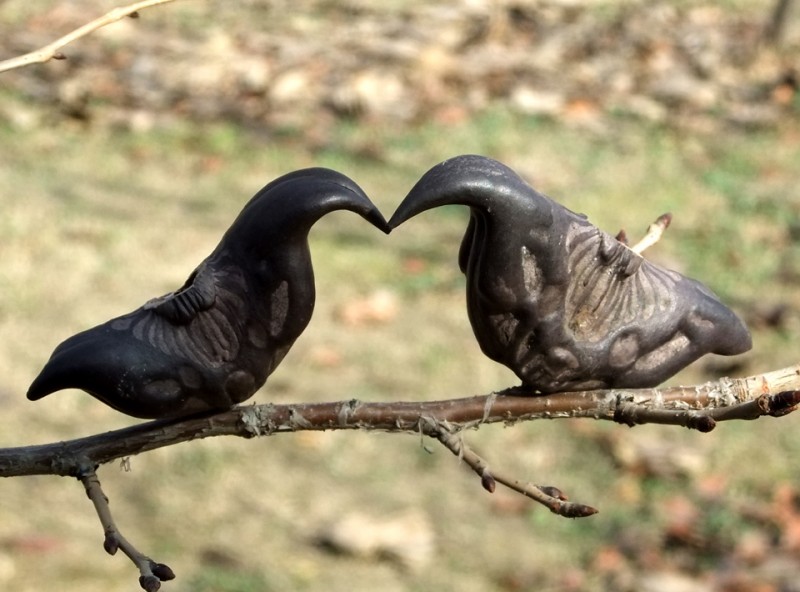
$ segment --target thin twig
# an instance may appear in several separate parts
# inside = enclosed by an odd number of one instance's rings
[[[671,222],[673,216],[669,213],[665,213],[657,218],[657,220],[649,226],[644,237],[634,245],[629,248],[640,255],[645,250],[659,241],[663,233]]]
[[[65,59],[65,55],[59,51],[74,41],[86,36],[99,29],[127,17],[137,17],[139,11],[153,6],[170,3],[175,0],[143,0],[126,6],[115,8],[104,15],[84,25],[51,43],[39,49],[17,57],[8,59],[0,62],[0,73],[38,63],[45,63],[53,59]]]
[[[776,0],[775,4],[771,11],[770,17],[764,28],[762,35],[763,42],[775,46],[779,46],[784,32],[791,6],[794,0]]]
[[[105,536],[103,545],[106,552],[113,556],[120,549],[136,566],[140,572],[139,582],[141,587],[147,592],[155,592],[160,589],[161,582],[175,579],[175,574],[167,565],[158,563],[137,550],[119,531],[113,519],[110,509],[108,500],[103,491],[95,469],[92,465],[87,464],[80,468],[77,477],[83,484],[87,494],[94,506],[104,531]]]
[[[490,469],[488,463],[468,446],[458,432],[453,431],[452,427],[443,422],[427,419],[422,426],[423,431],[428,435],[438,440],[455,455],[465,462],[481,479],[482,487],[493,494],[497,482],[513,490],[543,505],[558,515],[574,518],[590,516],[598,512],[595,508],[582,504],[567,501],[566,497],[555,487],[544,487],[520,481],[497,469]]]

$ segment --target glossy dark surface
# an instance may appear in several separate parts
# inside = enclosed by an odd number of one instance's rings
[[[176,416],[209,409],[225,408],[248,399],[261,387],[308,324],[314,308],[315,286],[307,236],[312,225],[327,212],[343,209],[353,211],[383,231],[389,230],[383,217],[360,188],[350,179],[330,169],[314,168],[290,173],[268,184],[250,200],[211,255],[199,265],[180,290],[149,301],[139,309],[78,334],[59,345],[27,393],[33,401],[61,389],[78,387],[125,414],[145,418]]]
[[[531,188],[514,171],[493,159],[468,155],[450,159],[429,170],[410,191],[389,222],[392,229],[425,210],[447,204],[462,204],[471,207],[471,216],[459,255],[459,264],[467,279],[468,316],[483,353],[510,368],[527,384],[544,393],[611,387],[645,387],[657,385],[706,353],[734,355],[751,348],[751,336],[742,321],[703,284],[649,262],[578,215]]]

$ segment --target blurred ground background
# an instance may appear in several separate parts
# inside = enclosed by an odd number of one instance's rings
[[[647,256],[706,282],[748,320],[754,334],[754,351],[736,358],[706,358],[670,381],[678,384],[776,369],[797,362],[800,295],[800,99],[798,95],[800,8],[795,6],[772,45],[763,40],[774,2],[446,1],[441,3],[313,0],[232,3],[188,0],[147,11],[65,48],[69,59],[0,75],[0,447],[57,441],[134,423],[79,392],[61,393],[34,405],[23,392],[57,343],[73,333],[133,309],[149,298],[176,288],[213,247],[248,198],[267,181],[290,170],[313,165],[331,166],[357,179],[388,217],[419,175],[448,156],[478,152],[504,161],[545,192],[613,234],[622,227],[635,239],[659,213],[673,212],[673,226]],[[120,527],[141,549],[173,567],[179,577],[165,591],[367,590],[739,592],[800,591],[800,441],[793,416],[720,426],[709,435],[647,425],[632,429],[583,421],[490,427],[466,436],[485,457],[521,478],[558,487],[601,512],[588,520],[566,521],[504,490],[489,496],[451,454],[406,435],[346,433],[288,435],[247,442],[222,439],[185,444],[130,459],[131,472],[109,465],[99,471]],[[455,260],[467,213],[455,207],[425,214],[386,238],[346,211],[323,219],[311,233],[319,299],[312,323],[255,401],[422,400],[486,393],[516,383],[512,374],[482,357],[467,323],[461,277]],[[10,590],[137,590],[136,575],[129,561],[103,553],[100,527],[78,483],[55,477],[8,479],[0,484],[0,584]],[[0,2],[0,59],[39,47],[109,9],[112,2]]]

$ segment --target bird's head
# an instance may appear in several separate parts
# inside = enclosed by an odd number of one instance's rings
[[[397,209],[388,224],[393,229],[409,219],[427,210],[443,205],[456,204],[470,206],[474,215],[490,218],[502,223],[506,222],[510,224],[522,216],[529,221],[540,219],[547,224],[551,215],[551,202],[532,188],[511,169],[498,161],[478,155],[462,155],[447,160],[433,167],[416,183]]]
[[[554,217],[553,201],[536,191],[506,165],[487,157],[475,155],[462,155],[447,160],[433,167],[416,183],[397,209],[389,222],[389,226],[393,229],[409,219],[427,210],[444,205],[456,204],[469,206],[471,211],[470,220],[461,245],[458,259],[461,270],[466,273],[482,257],[486,242],[493,236],[502,236],[506,245],[524,244],[525,236],[537,227],[550,228]],[[508,255],[495,246],[495,255],[502,258]],[[514,236],[519,240],[507,240]]]
[[[265,253],[279,245],[299,241],[305,243],[310,227],[323,216],[337,210],[348,210],[358,214],[383,232],[389,233],[390,229],[382,214],[358,185],[348,177],[336,171],[317,167],[292,172],[273,181],[260,190],[247,204],[224,236],[219,248],[251,253]]]

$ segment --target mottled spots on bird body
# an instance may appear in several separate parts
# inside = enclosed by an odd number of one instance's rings
[[[591,339],[592,335],[592,328],[595,323],[595,318],[591,309],[589,306],[581,306],[570,315],[567,325],[568,328],[576,338],[587,341]]]
[[[265,349],[268,344],[266,331],[261,323],[253,323],[248,325],[247,330],[247,338],[249,343],[255,347],[261,349]]]
[[[133,336],[140,341],[145,341],[145,330],[147,326],[146,318],[140,318],[138,322],[134,324],[132,332]]]
[[[282,332],[287,316],[290,303],[289,299],[288,284],[284,279],[270,297],[271,308],[270,333],[273,337],[277,337]]]
[[[181,386],[178,381],[171,379],[161,379],[159,380],[154,380],[144,385],[143,391],[145,396],[156,399],[163,398],[174,399],[180,396],[182,391]]]
[[[712,331],[714,328],[714,323],[711,321],[701,316],[697,311],[693,311],[688,315],[687,320],[690,325],[694,328],[704,331]]]
[[[635,332],[629,332],[620,334],[612,344],[609,353],[609,364],[614,368],[625,368],[633,364],[636,360],[640,353],[639,338]]]
[[[225,381],[224,386],[224,391],[229,398],[231,403],[238,403],[247,399],[253,395],[258,388],[254,376],[245,370],[236,370],[229,375]]]
[[[574,354],[564,347],[554,347],[547,353],[548,360],[552,366],[560,368],[567,368],[571,370],[577,370],[580,366],[580,362]]]
[[[677,333],[667,342],[650,352],[637,359],[634,365],[634,369],[638,371],[647,371],[657,367],[663,364],[676,356],[676,354],[690,346],[691,342],[687,336],[682,333]]]
[[[133,319],[131,316],[125,316],[113,320],[110,325],[113,330],[120,331],[126,331],[129,329]]]
[[[536,260],[532,253],[524,245],[521,249],[521,264],[523,276],[523,282],[527,291],[531,293],[537,292],[541,286],[541,272],[537,265]]]
[[[496,315],[491,315],[489,319],[496,329],[500,343],[505,346],[509,345],[515,334],[519,323],[519,320],[510,313],[503,313]]]
[[[178,371],[178,375],[180,380],[184,386],[190,389],[199,389],[202,385],[202,377],[198,371],[190,366],[182,366]]]
[[[518,298],[512,287],[508,284],[505,277],[493,275],[489,281],[482,282],[483,285],[479,288],[480,293],[484,294],[488,299],[494,302],[515,302]]]

